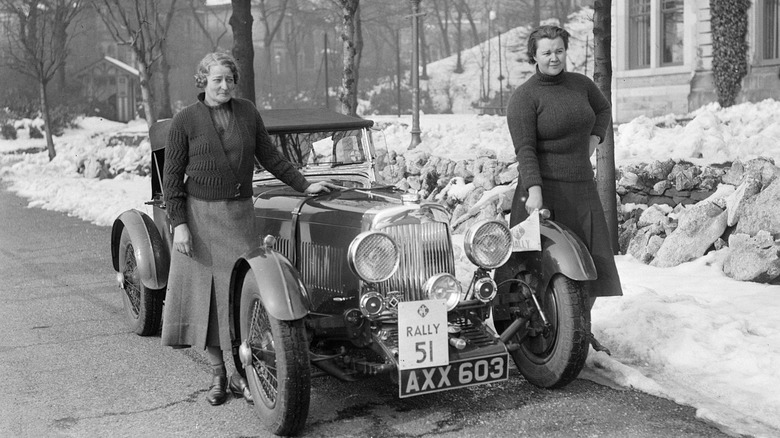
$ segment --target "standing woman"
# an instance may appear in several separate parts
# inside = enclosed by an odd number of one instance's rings
[[[537,66],[536,73],[518,88],[511,97],[507,107],[507,123],[515,149],[520,177],[512,206],[511,225],[521,222],[535,209],[548,208],[554,220],[567,226],[585,242],[593,258],[599,276],[586,287],[592,307],[596,297],[623,295],[615,262],[605,217],[596,188],[590,157],[605,137],[611,118],[610,104],[592,80],[581,74],[565,71],[569,36],[568,31],[556,26],[541,26],[529,35],[527,50],[528,61]],[[602,348],[590,335],[596,349]]]
[[[173,230],[173,253],[164,309],[162,344],[179,348],[194,347],[206,349],[213,371],[213,380],[206,399],[212,405],[223,404],[227,397],[226,390],[227,382],[223,351],[231,352],[231,337],[229,323],[229,284],[232,266],[238,257],[259,244],[252,202],[252,180],[255,158],[279,179],[295,189],[308,194],[328,192],[337,186],[324,182],[310,184],[294,166],[284,159],[274,146],[253,103],[247,100],[231,97],[239,78],[235,60],[226,53],[209,53],[199,63],[195,77],[197,87],[205,90],[198,95],[198,101],[182,110],[173,118],[165,150],[164,183],[167,214]],[[242,391],[240,375],[231,379],[231,390],[239,395]]]

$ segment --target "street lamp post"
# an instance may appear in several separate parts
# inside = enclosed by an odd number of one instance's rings
[[[419,119],[420,94],[419,85],[419,38],[418,34],[419,30],[420,0],[410,0],[412,8],[412,53],[411,71],[412,91],[413,95],[412,102],[412,117],[411,142],[408,149],[413,149],[421,143]]]
[[[487,42],[488,46],[487,61],[487,83],[486,100],[489,105],[491,98],[490,94],[491,88],[491,29],[493,20],[496,18],[496,14],[494,10],[490,10],[488,14],[488,31]]]

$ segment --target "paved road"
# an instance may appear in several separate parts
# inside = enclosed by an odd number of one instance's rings
[[[60,213],[27,208],[27,202],[3,190],[0,182],[0,391],[0,437],[238,437],[267,436],[250,407],[242,399],[230,399],[224,406],[212,407],[204,400],[210,377],[207,363],[202,352],[161,347],[158,337],[139,338],[124,325],[122,304],[109,257],[110,228],[95,226]],[[304,436],[401,437],[506,437],[514,436],[575,437],[717,437],[726,435],[694,418],[694,409],[634,391],[616,390],[580,378],[563,390],[549,391],[530,386],[512,369],[509,382],[401,400],[396,397],[397,389],[382,379],[346,384],[330,378],[315,379],[311,411]]]

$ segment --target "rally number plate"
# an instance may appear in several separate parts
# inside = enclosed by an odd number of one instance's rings
[[[454,361],[445,366],[423,368],[404,370],[399,370],[399,394],[401,398],[442,391],[463,387],[484,384],[508,379],[508,354],[503,353],[498,355]]]

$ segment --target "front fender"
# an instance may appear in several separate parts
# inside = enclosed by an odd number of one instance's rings
[[[241,257],[235,264],[231,276],[230,288],[233,298],[240,297],[240,289],[245,275],[254,275],[260,288],[260,292],[263,304],[270,315],[277,319],[287,321],[300,319],[308,315],[311,306],[308,294],[298,272],[288,259],[277,252],[265,247],[258,247]]]
[[[545,287],[554,274],[560,273],[576,281],[596,280],[597,272],[591,255],[587,247],[582,240],[566,227],[553,221],[547,220],[540,223],[540,230],[542,239],[541,264],[541,272]]]
[[[137,266],[141,276],[140,280],[145,287],[156,290],[166,288],[170,263],[170,256],[169,251],[151,218],[142,212],[133,209],[124,212],[113,222],[111,237],[111,243],[112,263],[115,270],[120,272],[119,259],[120,243],[122,234],[125,229],[128,231],[134,250]]]
[[[542,251],[514,252],[507,263],[496,270],[494,279],[499,285],[499,294],[509,292],[511,285],[505,281],[515,278],[521,272],[528,272],[539,281],[534,286],[538,295],[544,292],[555,274],[562,274],[575,281],[582,281],[595,280],[598,275],[591,254],[583,242],[570,230],[564,226],[553,221],[547,220],[540,223]],[[499,320],[507,314],[499,303],[495,313]]]

